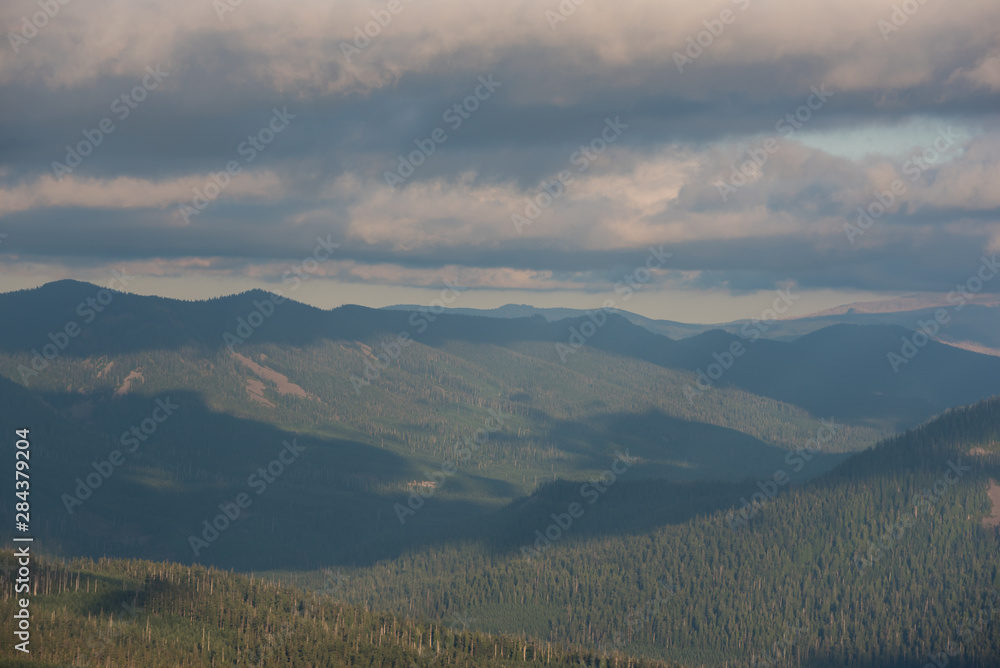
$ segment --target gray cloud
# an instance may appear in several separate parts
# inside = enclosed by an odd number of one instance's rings
[[[404,10],[348,63],[341,48],[371,16],[357,3],[244,4],[220,20],[207,2],[157,7],[105,0],[84,8],[69,4],[36,37],[0,58],[0,229],[10,235],[0,247],[5,263],[45,262],[51,265],[135,260],[170,266],[197,258],[213,270],[264,277],[269,263],[302,256],[317,235],[332,234],[343,246],[329,272],[341,280],[434,281],[444,266],[475,270],[484,282],[510,280],[518,288],[598,290],[641,259],[647,245],[667,244],[676,256],[658,284],[741,293],[789,281],[809,290],[942,291],[974,269],[980,255],[1000,251],[1000,132],[995,111],[1000,100],[1000,9],[994,3],[969,0],[938,7],[929,3],[885,39],[876,24],[893,10],[868,3],[717,2],[709,5],[631,0],[613,8],[587,3],[552,31],[541,3],[404,3]],[[910,180],[903,170],[907,156],[889,155],[877,144],[863,160],[831,154],[809,143],[809,132],[846,136],[860,128],[899,125],[917,118],[963,131],[961,147]],[[821,84],[835,94],[727,199],[718,186]],[[842,228],[895,179],[906,179],[906,194],[853,243]],[[402,187],[390,190],[383,176],[439,127],[448,137]],[[243,170],[204,211],[185,220],[178,209],[233,159]],[[560,170],[570,170],[575,180],[520,234],[511,222]],[[56,181],[52,166],[107,117],[116,127],[70,175]],[[673,55],[727,7],[736,19],[680,72]],[[237,148],[265,126],[276,106],[296,117],[251,163]],[[455,129],[443,117],[491,73],[502,85]],[[170,75],[123,119],[111,105],[158,65]],[[629,128],[581,171],[575,152],[599,137],[606,118],[619,117]],[[30,6],[7,5],[0,13],[3,25],[16,26]]]

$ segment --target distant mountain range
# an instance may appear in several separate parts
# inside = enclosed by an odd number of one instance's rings
[[[636,477],[656,480],[732,482],[769,475],[831,424],[836,426],[801,479],[822,474],[854,452],[949,409],[1000,393],[1000,360],[930,341],[912,349],[895,370],[888,357],[902,354],[912,332],[896,326],[835,324],[786,342],[714,329],[676,340],[650,331],[617,314],[568,317],[553,322],[541,316],[501,318],[346,306],[326,311],[258,291],[198,302],[108,292],[87,283],[63,281],[0,296],[0,399],[8,408],[0,417],[0,430],[33,424],[40,434],[38,461],[41,516],[52,518],[50,539],[68,552],[192,560],[251,569],[302,566],[324,559],[368,563],[446,534],[555,480],[581,481],[600,474],[620,451],[643,462]],[[291,504],[297,519],[281,521],[262,504],[224,541],[198,552],[187,541],[212,511],[248,488],[248,475],[269,462],[295,437],[309,443],[305,462],[267,492],[272,503]],[[281,534],[326,525],[340,537],[316,536],[297,553],[254,547],[254,531],[272,527]],[[504,423],[480,445],[484,454],[435,483],[435,477],[460,444],[499,418]],[[91,497],[83,482],[124,446],[130,453]],[[399,507],[433,482],[434,500],[411,522],[399,523]],[[181,405],[161,425],[165,406]]]
[[[939,310],[944,308],[948,321],[937,336],[939,343],[1000,357],[1000,298],[994,295],[974,295],[963,297],[964,305],[941,295],[912,295],[892,299],[854,303],[802,316],[781,319],[769,324],[767,331],[761,333],[764,339],[791,340],[822,328],[837,324],[890,325],[916,330],[921,322],[932,321]],[[615,309],[622,317],[653,332],[677,339],[685,338],[714,329],[737,333],[751,320],[743,319],[722,323],[700,324],[650,318],[624,310]],[[581,309],[555,308],[538,308],[528,305],[509,304],[495,309],[446,308],[447,313],[499,318],[512,318],[540,316],[549,321],[583,317],[588,311]],[[395,305],[385,309],[410,311],[420,307],[414,305]]]
[[[428,352],[458,345],[516,350],[531,345],[531,355],[565,371],[579,365],[581,351],[601,351],[615,359],[648,363],[687,379],[671,388],[680,404],[692,409],[714,389],[733,388],[799,407],[817,416],[833,415],[890,432],[911,426],[949,407],[970,403],[1000,391],[1000,360],[918,338],[919,345],[908,344],[913,330],[894,323],[846,323],[840,321],[890,316],[854,314],[780,321],[762,326],[749,320],[701,330],[677,340],[631,321],[627,312],[600,314],[562,310],[547,314],[511,307],[499,318],[449,311],[436,316],[427,311],[344,306],[325,311],[260,291],[197,302],[111,293],[86,283],[62,281],[34,289],[0,295],[0,312],[17,314],[16,325],[0,331],[0,352],[9,356],[0,373],[31,387],[35,376],[30,363],[45,364],[38,354],[47,345],[53,350],[52,336],[67,340],[58,357],[70,359],[149,351],[179,351],[194,347],[203,357],[248,350],[268,344],[297,349],[336,341],[341,351],[360,343],[346,367],[335,372],[345,387],[368,387],[382,372],[375,367],[380,351],[395,363],[412,341]],[[921,312],[933,320],[933,310],[890,314],[900,322],[919,322]],[[963,312],[985,319],[1000,313],[983,306],[967,306]],[[82,330],[76,337],[59,335],[72,321]],[[787,336],[774,339],[776,326],[784,326]],[[537,392],[528,385],[521,390],[527,399]],[[108,306],[93,300],[104,291]],[[956,318],[947,328],[960,326]]]
[[[385,641],[401,659],[434,651],[434,665],[510,665],[528,662],[529,637],[545,644],[547,665],[638,665],[625,654],[701,666],[764,665],[843,666],[907,666],[954,640],[952,629],[996,587],[1000,493],[1000,358],[950,347],[897,324],[849,324],[836,319],[880,315],[849,313],[812,318],[827,325],[776,341],[750,321],[671,338],[629,320],[628,314],[508,312],[503,317],[347,306],[324,311],[259,290],[200,302],[110,292],[86,283],[63,281],[0,296],[0,434],[29,430],[32,532],[38,552],[51,557],[122,557],[252,571],[314,589],[325,589],[337,568],[336,595],[351,606],[316,608],[320,617],[306,619],[295,591],[268,585],[263,622],[213,637],[230,652],[270,641],[274,620],[300,626],[299,666],[326,652],[362,663]],[[176,659],[196,665],[202,630],[219,624],[218,604],[264,594],[255,581],[155,563],[106,562],[50,568],[40,600],[43,620],[60,620],[59,649],[46,654],[55,665],[74,656],[73,639],[110,623],[111,589],[148,602],[154,623],[121,629],[162,643]],[[999,628],[994,622],[963,639],[964,666],[996,666]],[[440,632],[457,616],[487,637]],[[139,660],[123,641],[108,655]],[[12,518],[17,499],[9,494],[0,506]],[[0,529],[0,540],[12,539],[12,522]]]

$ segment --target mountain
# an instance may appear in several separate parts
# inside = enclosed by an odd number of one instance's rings
[[[143,664],[151,647],[187,666],[226,662],[271,664],[266,651],[279,651],[289,665],[314,665],[321,654],[386,666],[410,660],[415,636],[420,660],[465,664],[490,661],[472,648],[493,647],[500,665],[536,660],[582,662],[595,668],[641,661],[703,665],[904,666],[948,649],[950,665],[993,666],[1000,643],[992,616],[997,577],[1000,458],[1000,360],[931,341],[913,344],[913,331],[886,325],[835,325],[786,341],[769,340],[757,324],[736,333],[715,329],[677,340],[651,332],[615,313],[550,320],[540,316],[505,318],[346,306],[324,311],[258,291],[205,301],[184,301],[109,292],[85,283],[61,282],[1,296],[0,339],[0,433],[29,430],[33,537],[44,562],[41,599],[50,663],[66,662],[74,638],[107,626],[115,647],[103,660]],[[114,590],[148,602],[151,626],[113,626]],[[294,587],[325,591],[335,571],[337,604],[318,608]],[[103,583],[97,591],[76,592],[76,575]],[[289,644],[275,636],[282,623],[301,630]],[[210,568],[265,574],[268,585]],[[459,618],[469,633],[443,630]],[[13,517],[15,498],[0,503]]]
[[[885,360],[902,331],[881,327],[836,327],[787,343],[711,331],[675,342],[612,314],[597,324],[588,317],[550,322],[538,317],[501,320],[463,315],[397,312],[350,306],[324,311],[257,291],[198,303],[102,291],[88,283],[64,282],[0,296],[1,312],[18,314],[16,325],[0,329],[0,401],[11,409],[0,415],[0,430],[34,429],[40,531],[55,554],[161,559],[244,569],[310,569],[332,564],[364,566],[430,544],[461,540],[468,528],[553,481],[583,482],[600,475],[619,451],[642,462],[633,475],[653,480],[713,484],[768,476],[833,422],[834,428],[803,477],[816,476],[901,428],[913,426],[948,408],[1000,392],[1000,360],[929,342],[897,375]],[[255,500],[218,540],[207,541],[211,520],[243,493]],[[281,546],[294,539],[300,547],[291,553]],[[701,379],[725,371],[708,385]]]
[[[87,302],[102,290],[82,283],[59,282],[38,289],[0,295],[0,308],[19,315],[18,326],[0,331],[0,373],[35,388],[38,381],[30,364],[46,365],[40,354],[45,347],[59,355],[57,363],[115,354],[187,350],[206,358],[231,349],[252,350],[268,345],[329,349],[332,342],[345,355],[338,384],[326,390],[339,392],[352,381],[369,389],[372,376],[387,378],[405,364],[403,349],[439,354],[492,346],[494,354],[527,354],[550,371],[581,370],[579,351],[603,350],[621,362],[637,360],[682,373],[685,408],[673,405],[667,412],[687,419],[693,409],[692,388],[703,399],[707,388],[734,387],[798,406],[815,414],[855,420],[889,431],[911,426],[951,406],[966,404],[999,391],[1000,361],[930,341],[913,347],[913,361],[904,340],[913,336],[896,326],[830,327],[788,343],[766,340],[770,323],[742,326],[738,335],[714,329],[679,341],[651,333],[616,314],[599,314],[550,322],[541,317],[507,319],[370,309],[353,305],[325,311],[291,301],[273,305],[274,296],[260,291],[195,303],[117,293],[105,308]],[[72,322],[82,330],[72,339],[61,333]],[[740,345],[745,352],[733,357],[733,345]],[[67,346],[57,352],[52,336]],[[390,363],[384,374],[372,365]],[[410,386],[421,381],[396,379]],[[368,347],[351,350],[357,341]]]
[[[490,668],[517,666],[553,666],[560,668],[606,665],[608,661],[626,661],[637,668],[671,668],[667,663],[605,654],[510,636],[483,634],[453,624],[426,624],[337,602],[337,579],[330,577],[327,592],[306,592],[255,577],[210,569],[155,562],[108,560],[61,563],[43,559],[34,563],[33,577],[38,586],[32,598],[33,622],[30,661],[23,661],[11,642],[0,647],[0,666],[58,666],[101,665],[126,666],[212,666],[219,665],[303,667],[367,665]],[[11,592],[18,561],[10,550],[0,552],[0,583]],[[14,619],[15,599],[7,597],[0,603],[5,619]]]
[[[529,318],[537,315],[550,322],[573,318],[583,318],[592,310],[565,308],[541,308],[528,305],[509,304],[493,309],[483,309],[452,307],[446,307],[445,312],[450,314],[498,318]],[[614,313],[632,323],[643,327],[651,332],[678,339],[700,333],[721,325],[691,324],[668,320],[650,318],[621,309],[609,309]],[[419,309],[420,305],[392,305],[383,309],[412,312]]]
[[[759,332],[761,338],[789,341],[824,328],[840,324],[895,326],[915,331],[924,323],[932,322],[943,310],[945,320],[936,335],[937,340],[948,345],[1000,357],[1000,301],[990,295],[964,295],[961,300],[948,301],[947,296],[915,296],[851,304],[806,315],[783,318],[767,324],[767,329]],[[619,309],[612,310],[621,317],[654,333],[682,340],[717,328],[736,335],[746,327],[755,328],[753,320],[741,319],[724,323],[700,324],[654,319]],[[580,309],[546,308],[509,304],[495,309],[446,308],[444,312],[484,317],[513,318],[539,316],[551,322],[585,317],[589,311]],[[398,305],[386,309],[409,311],[419,308],[413,305]]]
[[[912,294],[898,297],[864,302],[855,302],[811,314],[806,317],[814,317],[850,314],[881,314],[907,312],[911,312],[936,308],[948,308],[955,306],[955,302],[950,302],[947,295],[941,294]],[[979,293],[963,295],[967,303],[985,306],[1000,306],[1000,299],[996,295]]]
[[[495,517],[470,530],[465,541],[432,546],[344,574],[352,601],[443,619],[460,611],[477,620],[478,628],[494,632],[522,629],[537,637],[626,651],[696,665],[909,666],[941,663],[942,651],[949,666],[995,666],[1000,659],[1000,581],[998,575],[1000,540],[1000,400],[999,396],[967,408],[954,410],[923,426],[856,455],[822,477],[802,482],[796,469],[810,464],[794,462],[769,476],[742,484],[650,483],[632,475],[632,464],[591,503],[576,485],[553,483],[498,511]],[[574,502],[584,511],[572,513]]]

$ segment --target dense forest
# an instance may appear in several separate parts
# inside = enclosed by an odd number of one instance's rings
[[[1000,399],[946,411],[964,397],[983,397],[998,377],[992,360],[944,346],[926,348],[916,364],[898,379],[875,363],[895,334],[887,329],[818,330],[794,344],[760,341],[739,367],[693,401],[684,388],[697,381],[697,369],[732,337],[724,331],[673,342],[624,322],[611,322],[576,354],[560,361],[553,346],[572,324],[446,316],[375,374],[377,352],[388,349],[408,314],[346,307],[328,313],[293,303],[233,351],[217,343],[230,324],[259,294],[192,303],[124,295],[74,350],[23,378],[33,342],[62,319],[57,310],[36,308],[31,292],[2,296],[24,311],[24,329],[0,333],[0,434],[30,427],[33,531],[38,549],[49,558],[42,571],[42,620],[63,653],[88,627],[121,622],[120,601],[73,598],[112,590],[148,598],[161,617],[148,620],[148,635],[162,622],[163,651],[177,651],[177,664],[270,663],[259,652],[275,640],[267,612],[293,611],[302,635],[283,647],[312,652],[302,666],[329,650],[338,662],[377,665],[395,655],[368,651],[388,641],[381,627],[418,630],[397,632],[393,648],[495,647],[497,660],[593,662],[598,655],[705,666],[922,666],[934,654],[949,651],[949,665],[996,666],[999,632],[993,614],[1000,589],[996,524]],[[128,625],[116,659],[143,665],[140,630]],[[252,502],[214,532],[209,525],[243,493]],[[361,628],[356,635],[326,639],[332,613],[335,629]],[[895,425],[933,420],[895,437]],[[0,511],[13,516],[13,498],[0,499]],[[241,591],[234,604],[208,598]],[[133,560],[65,563],[79,557]],[[249,585],[227,569],[256,574]],[[786,365],[813,373],[807,384]],[[330,609],[302,603],[318,595]],[[263,615],[265,626],[238,622]],[[344,614],[358,625],[337,626]]]
[[[947,660],[949,666],[992,667],[1000,660],[1000,538],[988,518],[987,483],[1000,476],[1000,400],[958,410],[856,456],[820,478],[759,503],[740,521],[738,496],[727,509],[718,500],[739,491],[727,483],[615,482],[563,537],[528,558],[518,549],[552,512],[560,513],[579,491],[557,482],[498,512],[495,522],[465,543],[434,547],[366,568],[324,569],[313,574],[241,575],[206,567],[130,560],[39,560],[34,564],[32,665],[119,666],[375,666],[382,667],[547,665],[600,668],[672,665],[763,666],[910,666]],[[0,608],[7,619],[13,614],[13,554],[0,553]],[[20,665],[10,643],[2,649],[5,665]],[[276,581],[296,579],[305,589]]]
[[[995,398],[970,408],[950,411],[937,420],[858,455],[821,478],[743,507],[759,486],[618,481],[559,539],[529,560],[519,548],[536,541],[535,529],[543,530],[579,496],[579,486],[554,484],[502,510],[487,528],[465,540],[410,553],[401,558],[342,573],[349,599],[378,608],[442,619],[461,613],[475,618],[480,627],[497,631],[524,629],[539,637],[600,647],[622,646],[631,652],[690,663],[755,665],[771,656],[776,645],[789,664],[814,666],[919,665],[937,651],[956,651],[949,665],[996,666],[1000,653],[1000,541],[995,526],[983,525],[990,512],[987,490],[990,479],[1000,479],[1000,399]],[[638,625],[623,613],[657,600],[655,613]],[[794,631],[795,643],[781,641]]]
[[[566,668],[671,668],[668,664],[538,642],[522,637],[481,633],[436,623],[420,623],[339,603],[328,595],[309,593],[248,575],[168,563],[103,559],[62,562],[45,560],[34,563],[32,604],[33,622],[30,662],[24,660],[8,641],[0,649],[0,666],[106,666],[118,668],[144,668],[151,666],[247,666],[412,668],[550,666]],[[5,550],[0,553],[0,615],[11,620],[15,610],[11,573],[16,569],[13,553]]]

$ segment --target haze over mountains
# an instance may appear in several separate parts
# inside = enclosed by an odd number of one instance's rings
[[[613,0],[295,0],[4,0],[0,9],[0,471],[0,594],[1,668],[999,668],[1000,646],[1000,4],[997,0]]]
[[[289,434],[320,439],[314,462],[302,475],[314,476],[315,494],[350,499],[357,513],[344,514],[301,493],[288,502],[313,509],[353,541],[296,553],[296,564],[374,559],[410,529],[399,525],[397,507],[449,457],[454,443],[467,441],[489,420],[504,422],[481,445],[488,454],[446,477],[414,524],[453,524],[453,511],[466,520],[531,493],[547,482],[596,475],[622,449],[643,461],[641,477],[675,480],[738,480],[767,476],[832,421],[836,427],[803,477],[815,476],[881,438],[918,424],[947,409],[1000,393],[1000,360],[930,341],[896,372],[886,358],[909,333],[894,326],[834,325],[789,342],[747,338],[716,329],[674,341],[611,313],[597,325],[592,315],[552,321],[539,317],[505,319],[347,307],[326,311],[256,292],[198,303],[116,293],[100,312],[84,305],[102,290],[85,283],[59,282],[38,289],[0,295],[0,310],[19,314],[18,326],[0,331],[0,371],[5,399],[63,435],[52,439],[51,502],[63,543],[93,552],[190,560],[199,555],[164,528],[175,522],[197,527],[220,493],[241,480],[229,465],[253,452],[266,464]],[[78,511],[65,495],[88,469],[88,458],[103,456],[123,431],[142,420],[166,396],[185,405],[147,437],[111,483]],[[265,551],[248,551],[233,539],[205,553],[204,562],[258,569],[280,565]],[[76,513],[111,523],[92,537],[69,516]],[[154,505],[137,516],[120,500],[138,498]],[[61,335],[70,322],[80,325],[76,337]],[[276,531],[291,531],[294,525],[278,523]],[[150,532],[152,516],[163,522]],[[177,504],[191,507],[186,519]]]
[[[891,325],[918,330],[920,323],[933,320],[938,309],[944,309],[948,319],[935,338],[940,342],[1000,357],[1000,299],[988,293],[949,299],[947,295],[920,295],[868,302],[853,303],[807,315],[777,319],[759,334],[765,339],[790,340],[819,329],[836,324]],[[622,317],[651,331],[673,338],[684,338],[713,329],[721,329],[735,334],[751,320],[745,319],[713,324],[698,324],[654,319],[619,309],[615,309]],[[550,321],[584,316],[587,311],[580,309],[538,308],[526,305],[509,304],[495,309],[445,308],[448,313],[509,318],[540,315]],[[418,305],[398,305],[385,308],[395,310],[414,310]]]
[[[415,313],[350,306],[325,311],[291,301],[277,304],[277,297],[260,291],[197,303],[116,293],[112,303],[98,311],[84,305],[102,290],[92,285],[66,281],[0,296],[0,306],[20,314],[18,326],[2,333],[0,344],[8,355],[4,374],[31,387],[46,387],[46,374],[33,368],[47,361],[34,354],[47,345],[53,350],[50,333],[65,330],[67,323],[79,321],[82,333],[67,340],[55,363],[143,350],[169,353],[194,348],[202,355],[250,354],[254,346],[310,347],[336,342],[346,364],[325,379],[332,389],[377,390],[398,371],[403,371],[414,341],[421,351],[440,353],[458,345],[468,349],[532,350],[532,356],[547,363],[548,373],[567,373],[581,364],[580,352],[603,352],[618,360],[643,363],[686,380],[660,391],[685,396],[677,410],[697,410],[698,402],[718,389],[745,391],[802,408],[817,416],[832,415],[891,431],[912,426],[949,407],[969,403],[996,392],[999,361],[918,338],[919,345],[906,345],[913,333],[893,325],[832,325],[789,341],[770,340],[769,331],[787,321],[744,322],[731,326],[733,332],[713,329],[679,340],[651,333],[620,315],[597,312],[554,320],[537,317],[502,319],[435,313],[425,308]],[[270,401],[278,390],[268,387]],[[118,368],[117,375],[132,371]]]
[[[105,291],[92,284],[64,281],[0,296],[0,312],[18,314],[17,326],[0,328],[0,431],[32,425],[35,536],[50,556],[141,558],[261,572],[285,584],[331,594],[349,604],[440,625],[462,624],[489,634],[522,634],[591,657],[635,655],[689,665],[759,664],[765,656],[788,656],[809,666],[906,664],[950,639],[947,623],[968,606],[987,606],[998,546],[990,479],[1000,478],[999,418],[1000,360],[929,340],[896,373],[886,357],[914,332],[892,325],[834,324],[786,342],[713,329],[675,340],[629,321],[624,314],[502,317],[347,306],[325,311],[257,291],[197,303]],[[982,622],[963,644],[960,665],[985,666],[996,657],[997,627]],[[178,583],[217,578],[200,570],[156,585],[128,584],[155,609]],[[133,578],[153,566],[83,565],[84,577]],[[216,659],[246,643],[275,643],[255,637],[216,641]],[[883,641],[882,632],[900,634],[921,627],[919,642]],[[189,635],[207,612],[176,618]],[[930,420],[916,431],[870,449],[877,441]],[[297,590],[278,588],[274,596],[308,597]],[[927,568],[941,575],[931,584],[921,575]],[[248,585],[221,580],[228,592]],[[55,613],[63,597],[44,603]]]

